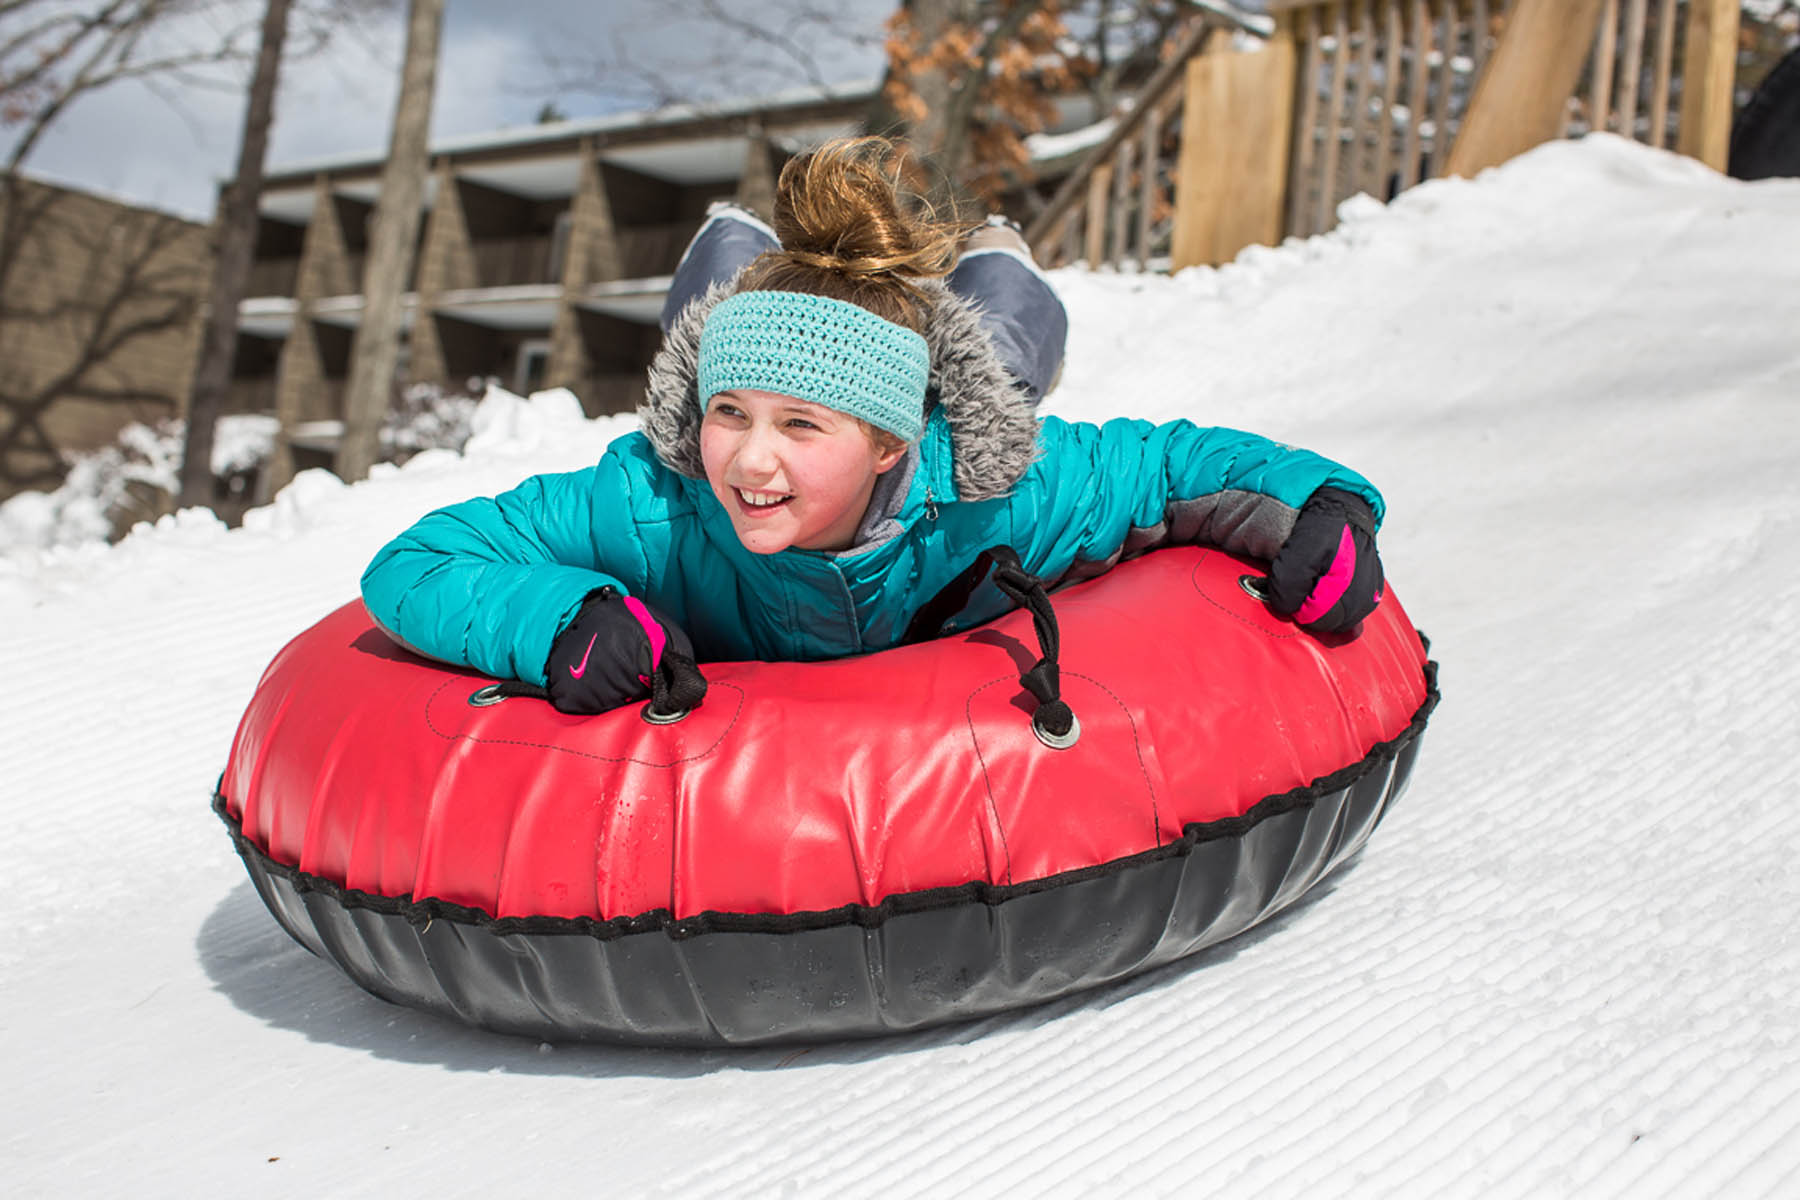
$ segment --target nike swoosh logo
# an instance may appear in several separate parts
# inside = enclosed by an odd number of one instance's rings
[[[580,680],[586,671],[590,655],[597,638],[597,633],[592,635],[579,665],[569,667],[569,673],[573,679]]]

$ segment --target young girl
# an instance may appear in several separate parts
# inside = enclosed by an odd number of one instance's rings
[[[1091,576],[1160,544],[1197,542],[1270,561],[1269,605],[1313,632],[1348,632],[1378,604],[1383,576],[1373,542],[1382,500],[1361,476],[1313,454],[1241,432],[1119,419],[1097,426],[1036,417],[1032,408],[1059,370],[1066,317],[1020,243],[957,252],[963,231],[910,212],[890,180],[895,148],[878,138],[834,143],[788,163],[780,175],[773,233],[739,210],[717,211],[698,235],[672,281],[665,342],[651,367],[640,432],[617,439],[594,468],[532,478],[501,496],[472,500],[431,513],[380,551],[362,577],[364,602],[376,622],[400,643],[428,656],[544,686],[557,709],[590,714],[643,697],[670,650],[704,661],[837,658],[898,645],[920,611],[996,544],[1014,547],[1026,569],[1052,586]],[[976,589],[942,629],[968,628],[1013,606],[993,585]],[[1009,240],[991,226],[971,243]]]

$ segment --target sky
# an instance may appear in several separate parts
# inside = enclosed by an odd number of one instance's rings
[[[531,123],[547,100],[571,118],[654,107],[659,94],[697,100],[773,92],[809,82],[809,71],[830,83],[877,77],[881,60],[875,38],[893,0],[851,0],[834,6],[851,40],[803,21],[791,29],[799,57],[675,14],[678,6],[665,0],[447,0],[431,131],[435,138],[475,134]],[[220,182],[234,171],[245,101],[243,72],[237,83],[221,77],[207,86],[121,84],[85,97],[64,113],[24,166],[30,174],[209,220]],[[404,33],[404,7],[396,0],[369,0],[367,13],[337,29],[324,52],[284,62],[267,166],[384,149],[391,126]],[[806,0],[725,1],[729,13],[778,13],[801,7]],[[225,0],[245,14],[258,10],[249,0]],[[0,129],[0,147],[11,146],[12,132]]]

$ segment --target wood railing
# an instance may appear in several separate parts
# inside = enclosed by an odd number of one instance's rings
[[[1337,205],[1354,194],[1366,193],[1385,199],[1443,172],[1474,83],[1486,64],[1511,5],[1510,0],[1276,0],[1271,6],[1295,41],[1300,83],[1295,107],[1285,231],[1303,237],[1335,226]]]
[[[559,282],[552,270],[552,238],[547,235],[526,235],[522,236],[479,238],[471,239],[470,245],[480,286],[488,288]]]
[[[685,248],[702,223],[699,218],[653,225],[619,227],[616,233],[619,257],[620,279],[634,279],[667,275],[673,272]]]
[[[1723,170],[1731,120],[1739,12],[1738,0],[1602,0],[1599,24],[1587,72],[1589,85],[1572,106],[1567,132],[1576,134],[1606,129],[1657,148],[1672,147]]]
[[[1739,0],[1268,0],[1270,24],[1260,48],[1235,48],[1216,14],[1196,21],[1114,130],[1064,183],[1026,235],[1042,262],[1175,267],[1227,261],[1248,244],[1325,232],[1335,226],[1340,203],[1361,192],[1386,200],[1418,183],[1447,174],[1471,175],[1549,139],[1604,128],[1658,147],[1672,146],[1722,171],[1729,137]]]
[[[1084,260],[1091,266],[1166,265],[1173,225],[1174,151],[1180,146],[1184,67],[1213,33],[1226,27],[1228,19],[1206,11],[1191,19],[1177,38],[1170,53],[1141,88],[1127,111],[1113,115],[1114,128],[1063,181],[1047,206],[1034,219],[1024,235],[1040,262],[1051,267]]]

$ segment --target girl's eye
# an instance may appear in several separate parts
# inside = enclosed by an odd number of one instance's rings
[[[792,418],[788,423],[790,427],[805,430],[815,430],[819,428],[817,425],[810,421],[802,418]]]
[[[727,418],[741,417],[741,412],[734,406],[727,403],[715,403],[708,411],[708,415]]]

